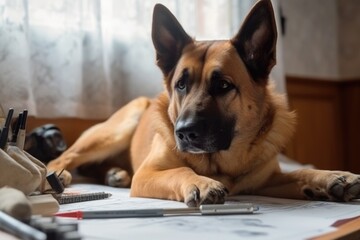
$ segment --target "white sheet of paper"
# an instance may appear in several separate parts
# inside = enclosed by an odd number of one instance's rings
[[[226,204],[232,204],[236,202],[249,202],[257,204],[261,209],[255,214],[237,215],[201,216],[174,216],[147,218],[101,219],[90,219],[78,220],[80,232],[84,239],[130,239],[134,240],[141,239],[177,239],[181,240],[188,239],[200,239],[215,240],[224,239],[228,240],[235,239],[259,239],[263,240],[272,239],[304,239],[333,231],[336,229],[330,226],[337,220],[360,216],[360,202],[344,203],[339,203],[282,199],[256,196],[236,196],[228,199]],[[94,192],[105,191],[113,194],[107,199],[61,205],[60,212],[79,210],[109,210],[155,208],[187,207],[184,203],[165,200],[129,197],[129,189],[118,189],[105,186],[89,184],[74,184],[71,188]],[[61,219],[65,222],[69,219]]]

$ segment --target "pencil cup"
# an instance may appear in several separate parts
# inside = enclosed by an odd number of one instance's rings
[[[40,161],[36,161],[32,158],[29,158],[26,153],[17,147],[9,144],[6,148],[6,152],[2,149],[0,149],[0,187],[9,186],[19,190],[28,195],[33,192],[39,190],[44,185],[46,172],[46,167]]]

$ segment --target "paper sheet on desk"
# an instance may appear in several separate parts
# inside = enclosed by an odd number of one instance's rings
[[[227,203],[238,202],[251,202],[260,206],[259,213],[244,215],[202,216],[185,216],[149,218],[106,219],[79,220],[79,230],[85,239],[145,239],[149,238],[158,240],[165,239],[201,239],[214,240],[224,239],[228,240],[233,239],[305,239],[335,230],[331,226],[335,221],[360,215],[360,203],[347,204],[324,202],[303,201],[252,196],[236,196],[228,199]],[[185,207],[184,203],[154,199],[129,198],[129,189],[119,189],[96,185],[76,184],[73,188],[97,192],[103,191],[112,193],[112,197],[103,200],[61,205],[60,211],[85,210],[111,210],[145,208],[158,208]]]

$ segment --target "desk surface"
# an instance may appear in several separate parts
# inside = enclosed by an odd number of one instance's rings
[[[340,237],[356,232],[360,225],[360,218],[344,223],[337,229],[331,226],[340,219],[348,219],[360,216],[360,202],[354,202],[349,204],[326,202],[320,202],[270,198],[255,196],[237,196],[227,200],[226,204],[233,204],[237,202],[251,202],[260,206],[260,210],[257,214],[217,216],[184,216],[149,218],[79,220],[79,228],[84,240],[89,239],[100,239],[105,237],[109,239],[116,239],[120,236],[124,239],[143,239],[149,236],[157,240],[168,239],[170,235],[172,239],[215,239],[244,239],[248,240],[255,239],[269,240],[276,239],[290,239],[294,240],[311,239],[315,240],[334,239],[352,239]],[[60,207],[60,212],[79,210],[115,210],[124,209],[185,207],[184,203],[154,199],[129,198],[129,189],[119,189],[90,184],[75,184],[71,188],[92,191],[103,191],[113,193],[112,197],[104,200],[62,205]]]
[[[345,223],[338,227],[338,230],[335,231],[330,233],[324,234],[320,236],[312,238],[310,239],[313,240],[327,240],[331,239],[352,240],[356,240],[360,239],[360,217],[359,217]],[[3,232],[0,229],[0,239],[5,240],[18,240],[20,239],[7,233]]]

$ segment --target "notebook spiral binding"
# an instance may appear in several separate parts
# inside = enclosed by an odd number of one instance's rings
[[[59,203],[60,204],[66,204],[80,202],[98,200],[108,198],[112,195],[110,193],[102,192],[95,192],[93,193],[88,193],[72,194],[74,193],[62,194],[56,195],[55,197]]]

